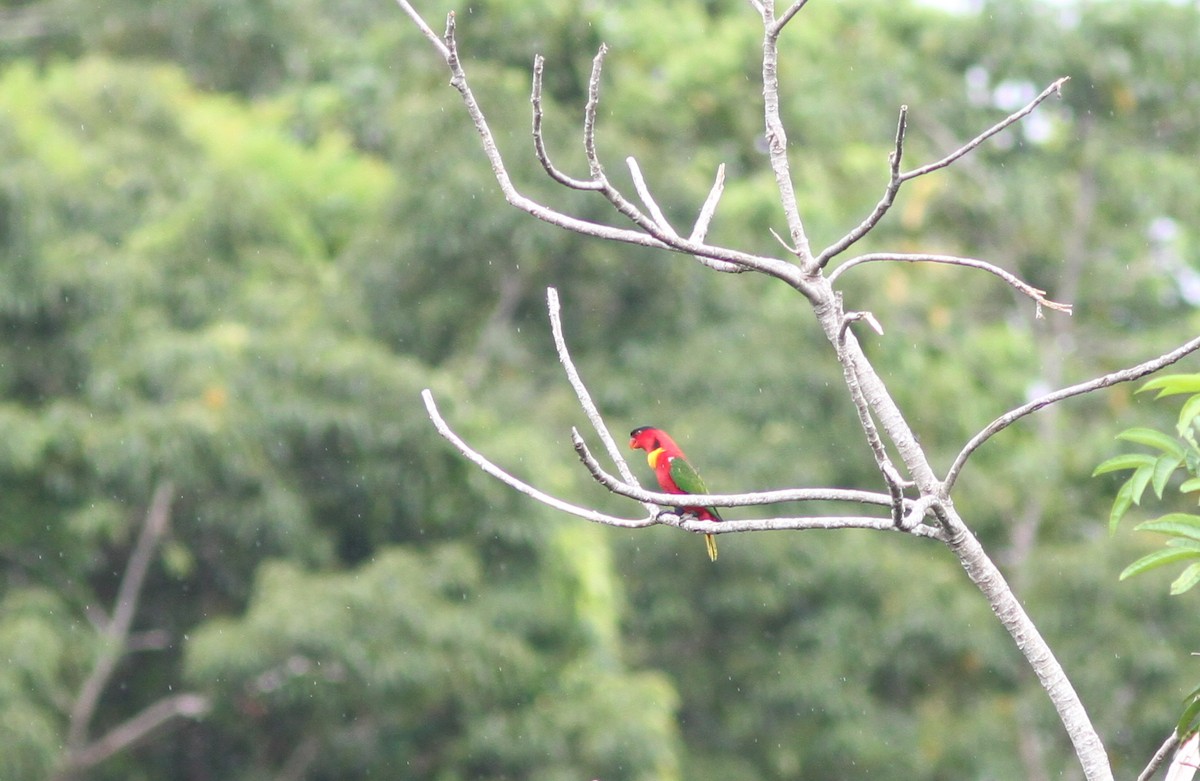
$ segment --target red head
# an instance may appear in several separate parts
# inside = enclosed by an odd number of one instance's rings
[[[643,426],[632,430],[630,437],[630,448],[644,450],[649,454],[659,451],[664,455],[676,457],[683,457],[682,451],[669,435],[660,429],[649,426]]]

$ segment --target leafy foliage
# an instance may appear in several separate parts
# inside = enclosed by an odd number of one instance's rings
[[[1132,428],[1118,434],[1117,439],[1153,448],[1158,454],[1130,453],[1108,458],[1094,469],[1093,476],[1132,469],[1131,474],[1119,488],[1110,513],[1109,531],[1114,534],[1118,524],[1132,506],[1140,504],[1147,487],[1151,487],[1160,501],[1172,476],[1181,469],[1190,476],[1177,487],[1183,495],[1200,491],[1200,447],[1195,434],[1200,420],[1200,374],[1160,376],[1145,383],[1138,392],[1158,390],[1157,398],[1191,393],[1181,408],[1175,427],[1175,436],[1145,427]],[[1138,524],[1135,529],[1163,534],[1169,537],[1166,548],[1146,555],[1129,565],[1120,575],[1121,580],[1174,563],[1191,562],[1169,587],[1172,594],[1182,594],[1200,582],[1200,515],[1175,512]]]

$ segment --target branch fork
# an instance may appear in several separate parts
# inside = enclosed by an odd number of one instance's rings
[[[749,531],[855,528],[903,532],[924,537],[940,538],[941,530],[921,522],[925,510],[903,498],[904,483],[894,468],[890,469],[892,490],[887,494],[836,488],[792,489],[732,494],[689,495],[688,499],[706,506],[729,507],[757,506],[812,501],[856,503],[890,508],[891,516],[799,516],[714,522],[660,510],[660,506],[678,507],[680,495],[648,491],[641,487],[594,402],[571,357],[563,334],[560,302],[555,288],[548,288],[547,302],[552,334],[559,359],[583,410],[619,471],[621,478],[609,474],[590,451],[578,429],[572,429],[572,443],[583,464],[597,482],[615,494],[641,502],[647,514],[639,519],[615,516],[571,503],[546,493],[510,473],[467,444],[444,420],[429,389],[421,393],[428,415],[436,430],[462,454],[485,472],[521,493],[553,508],[593,522],[624,528],[643,528],[659,524],[675,526],[688,531],[716,534]]]

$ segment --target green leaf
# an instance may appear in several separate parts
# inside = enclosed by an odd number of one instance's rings
[[[1177,439],[1157,430],[1143,427],[1135,427],[1122,432],[1117,435],[1117,439],[1156,448],[1164,453],[1178,456],[1182,460],[1184,451]]]
[[[1180,485],[1179,489],[1181,493],[1188,493],[1200,491],[1200,477],[1190,478]]]
[[[1137,560],[1124,569],[1119,576],[1119,580],[1124,580],[1156,568],[1177,562],[1200,557],[1200,553],[1193,550],[1170,548],[1165,548],[1146,555]]]
[[[1161,499],[1166,485],[1172,474],[1183,463],[1183,454],[1177,455],[1165,453],[1157,459],[1153,470],[1151,484],[1157,497]]]
[[[1170,587],[1170,595],[1179,595],[1189,590],[1197,584],[1200,580],[1200,562],[1196,562],[1188,566],[1172,583]]]
[[[1149,482],[1153,474],[1153,469],[1152,464],[1138,468],[1129,480],[1130,490],[1130,497],[1134,504],[1139,504],[1145,489]]]
[[[1200,541],[1200,516],[1182,513],[1172,513],[1158,518],[1140,523],[1135,528],[1136,530],[1155,532],[1190,538]]]
[[[1181,409],[1177,423],[1177,432],[1181,436],[1190,429],[1195,418],[1200,415],[1200,393],[1189,398],[1184,404]]]
[[[1186,549],[1194,551],[1200,556],[1200,541],[1190,539],[1181,537],[1174,537],[1166,541],[1165,545],[1175,550]]]
[[[1119,490],[1114,500],[1109,519],[1109,530],[1110,536],[1115,534],[1119,522],[1124,515],[1132,505],[1131,491],[1132,487],[1131,481],[1126,481]]]
[[[1159,377],[1151,380],[1138,389],[1138,393],[1157,389],[1159,392],[1156,398],[1187,393],[1200,393],[1200,374],[1177,374]]]
[[[1200,693],[1199,688],[1188,696],[1184,701],[1191,700],[1185,709],[1178,722],[1176,728],[1176,735],[1182,737],[1192,731],[1197,716],[1200,715],[1200,697],[1196,696]]]
[[[1151,455],[1140,453],[1117,455],[1106,460],[1097,466],[1092,473],[1093,477],[1111,472],[1137,468],[1153,465],[1156,459]]]

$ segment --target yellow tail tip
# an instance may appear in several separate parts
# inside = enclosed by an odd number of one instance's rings
[[[717,546],[715,536],[711,534],[705,534],[707,551],[711,561],[716,562],[718,555]]]

